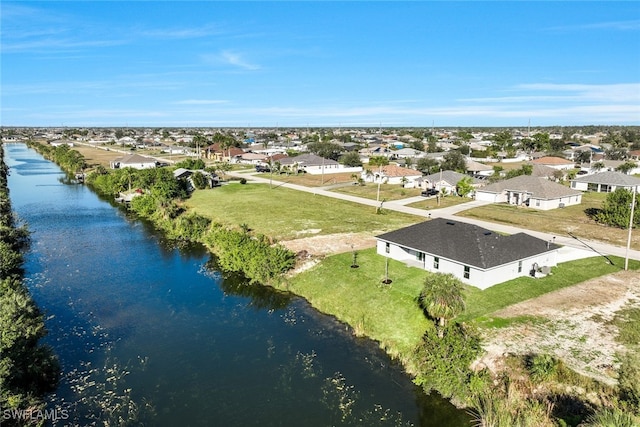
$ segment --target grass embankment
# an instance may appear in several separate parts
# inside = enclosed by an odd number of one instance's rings
[[[311,234],[325,234],[356,232],[369,232],[373,234],[396,229],[424,220],[416,216],[386,211],[382,214],[376,214],[375,209],[349,202],[280,187],[270,188],[268,184],[244,184],[234,183],[211,190],[194,192],[190,199],[185,201],[185,206],[199,214],[225,225],[237,226],[244,223],[254,231],[281,240],[286,240]]]
[[[377,255],[375,249],[369,249],[358,253],[357,262],[360,268],[352,269],[352,253],[339,254],[327,258],[319,265],[288,280],[288,290],[304,297],[318,310],[333,315],[352,326],[356,334],[367,336],[380,342],[382,348],[402,361],[410,372],[413,365],[411,358],[413,350],[418,344],[423,334],[432,324],[427,321],[417,302],[427,272],[393,261],[389,261],[389,278],[393,281],[389,286],[381,283],[385,275],[385,258]],[[516,303],[593,278],[621,270],[624,260],[613,256],[614,265],[609,264],[604,258],[595,257],[563,263],[553,269],[551,275],[536,279],[524,276],[484,290],[465,285],[467,311],[458,320],[482,324],[488,314]],[[640,261],[632,261],[629,268],[640,269]]]
[[[384,258],[376,254],[376,250],[373,248],[358,252],[357,259],[358,268],[352,268],[353,253],[346,253],[328,257],[316,266],[289,279],[286,286],[287,290],[304,297],[319,311],[336,316],[340,320],[352,326],[356,335],[368,337],[378,341],[391,355],[406,362],[427,328],[431,326],[416,301],[422,287],[425,272],[416,268],[410,268],[399,262],[393,260],[389,260],[389,277],[393,283],[383,284],[386,268]]]
[[[541,231],[565,236],[571,234],[581,238],[605,242],[619,246],[626,246],[628,230],[610,227],[598,224],[584,213],[588,209],[600,209],[608,194],[604,193],[585,192],[583,195],[581,204],[548,211],[543,211],[504,204],[491,204],[467,210],[458,214],[460,216],[523,227],[527,229]],[[632,236],[632,248],[640,250],[640,235],[636,231]]]

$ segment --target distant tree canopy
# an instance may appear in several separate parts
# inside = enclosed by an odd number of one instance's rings
[[[319,156],[327,159],[338,160],[340,155],[343,150],[341,146],[335,143],[324,141],[318,141],[316,142],[311,142],[307,144],[307,150],[312,153]]]
[[[362,162],[358,153],[356,152],[349,152],[340,157],[340,158],[339,162],[345,166],[348,167],[355,167],[362,166]]]
[[[524,164],[518,169],[513,169],[508,171],[506,175],[506,179],[508,179],[523,175],[531,175],[533,171],[533,166],[528,164]]]
[[[376,167],[381,166],[385,166],[389,164],[389,160],[387,157],[383,156],[373,156],[369,158],[369,163],[368,161],[369,166],[374,166]]]
[[[444,170],[451,170],[462,173],[466,173],[467,170],[465,156],[460,152],[456,150],[453,150],[448,152],[444,155],[443,160],[440,166]]]
[[[417,159],[416,168],[425,175],[429,175],[437,172],[440,168],[439,162],[437,160],[430,158],[425,157]]]
[[[179,162],[174,165],[177,168],[181,168],[193,170],[197,170],[204,169],[206,165],[202,159],[193,159],[189,158],[191,159],[186,159]]]

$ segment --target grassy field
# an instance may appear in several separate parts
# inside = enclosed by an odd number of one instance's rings
[[[426,318],[416,302],[427,272],[393,260],[389,260],[389,277],[393,282],[389,285],[382,284],[385,274],[385,258],[376,254],[375,248],[358,252],[357,264],[359,268],[351,268],[352,254],[346,253],[328,257],[315,267],[291,278],[288,283],[288,289],[310,301],[318,310],[333,315],[352,326],[356,334],[365,335],[379,342],[391,354],[405,360],[431,323]],[[465,286],[466,311],[459,320],[482,323],[490,313],[516,303],[593,278],[621,270],[624,260],[613,257],[614,265],[610,265],[603,258],[595,257],[560,264],[552,270],[552,275],[538,279],[523,277],[483,290],[470,286]],[[632,261],[629,268],[640,269],[640,261]]]
[[[620,246],[626,246],[628,234],[628,230],[609,227],[597,224],[585,214],[585,210],[591,208],[601,208],[602,204],[606,197],[604,193],[587,192],[583,194],[582,204],[548,211],[543,211],[504,204],[492,204],[468,210],[457,214],[463,217],[469,217],[493,222],[502,223],[545,232],[566,236],[570,233],[581,238],[600,241]],[[640,236],[637,231],[632,236],[632,248],[640,250]]]
[[[288,240],[310,232],[314,234],[327,234],[353,232],[369,232],[373,234],[397,229],[423,220],[419,217],[385,210],[383,214],[376,214],[374,208],[363,207],[362,205],[280,187],[269,188],[269,184],[245,184],[234,183],[213,189],[197,191],[185,202],[185,206],[204,216],[227,225],[236,226],[244,223],[257,232],[282,240]]]
[[[297,175],[293,174],[262,173],[256,174],[256,176],[268,179],[270,178],[274,181],[284,182],[311,187],[318,187],[344,183],[355,182],[352,176],[354,173],[336,173],[320,175],[314,175],[306,173],[302,173]]]
[[[389,201],[418,196],[420,195],[421,189],[417,188],[404,188],[400,185],[382,184],[380,186],[379,200]],[[346,187],[337,188],[332,191],[336,192],[376,200],[378,195],[378,184],[368,183],[364,185],[353,185]]]

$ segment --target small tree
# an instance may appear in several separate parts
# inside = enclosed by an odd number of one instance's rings
[[[473,181],[471,177],[463,177],[457,184],[457,192],[460,196],[465,197],[469,195],[473,190],[473,184],[472,186]]]
[[[626,162],[616,167],[615,170],[625,174],[627,174],[632,170],[638,167],[638,165],[634,162],[630,161],[626,161]]]
[[[615,227],[624,228],[629,226],[630,213],[633,196],[632,192],[623,188],[618,188],[613,192],[609,193],[606,198],[602,208],[597,214],[595,218],[597,222]],[[636,206],[634,212],[633,224],[636,225],[640,223],[640,209]],[[636,196],[636,204],[639,202]]]
[[[429,317],[434,319],[438,328],[438,335],[442,338],[447,321],[453,319],[464,311],[465,305],[463,294],[463,283],[457,278],[451,274],[434,273],[428,275],[424,281],[423,289],[420,294],[419,299],[419,303],[422,309],[425,310]]]

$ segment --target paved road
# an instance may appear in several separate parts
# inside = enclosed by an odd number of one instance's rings
[[[382,203],[369,199],[330,191],[320,188],[308,187],[274,180],[271,184],[275,187],[283,187],[311,193],[316,195],[339,199],[369,206],[376,208],[382,206],[382,208],[428,218],[442,218],[471,223],[495,231],[507,234],[512,234],[523,232],[547,241],[582,250],[594,255],[614,255],[624,258],[627,254],[626,248],[595,241],[581,239],[568,235],[560,235],[542,232],[496,223],[469,218],[455,217],[456,213],[489,203],[488,202],[474,201],[444,208],[428,210],[410,207],[405,205],[422,199],[421,196],[395,201],[390,201]],[[231,172],[227,174],[238,177],[243,177],[251,181],[269,184],[269,179],[255,176],[253,171],[246,171],[242,172]],[[630,259],[640,260],[640,251],[634,250],[629,250],[628,255]]]

